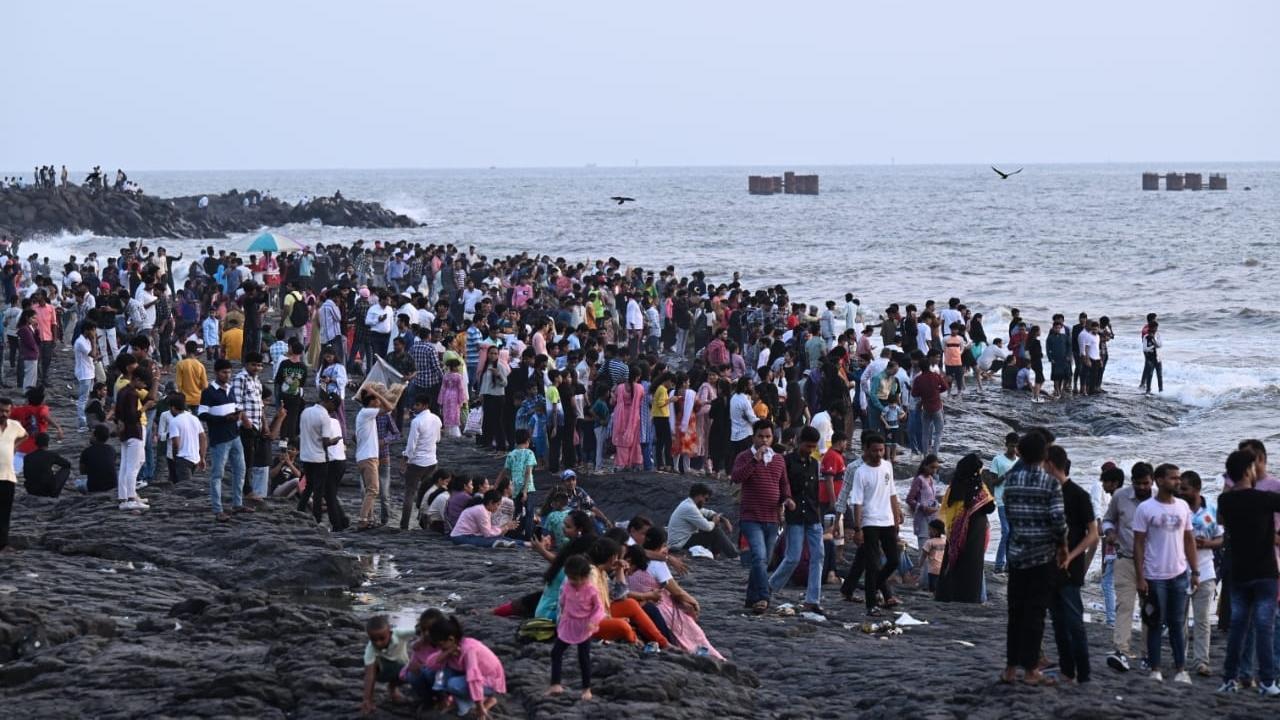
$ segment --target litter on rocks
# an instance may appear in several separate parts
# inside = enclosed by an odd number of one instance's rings
[[[450,602],[458,602],[463,599],[461,595],[457,593],[450,593],[446,599]]]
[[[896,626],[904,627],[928,625],[928,621],[920,620],[915,618],[906,612],[901,612],[895,622]]]
[[[827,618],[824,616],[817,613],[807,611],[800,614],[800,618],[814,622],[827,622]]]
[[[964,647],[972,648],[977,646],[973,643],[968,641],[960,640],[954,640],[953,642],[960,645]]]

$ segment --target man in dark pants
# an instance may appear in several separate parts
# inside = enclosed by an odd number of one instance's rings
[[[16,444],[28,435],[20,422],[8,420],[13,404],[7,397],[0,397],[0,552],[11,552],[15,550],[8,546],[10,519],[17,479],[13,469],[13,456]]]
[[[1067,567],[1059,569],[1050,601],[1050,611],[1062,675],[1079,683],[1088,683],[1091,678],[1087,633],[1085,629],[1081,593],[1087,565],[1086,553],[1097,544],[1099,534],[1089,493],[1069,479],[1070,463],[1066,452],[1061,446],[1053,445],[1048,448],[1045,471],[1061,484],[1067,530]]]
[[[871,617],[879,617],[881,613],[877,604],[877,592],[883,595],[883,607],[893,607],[899,604],[886,580],[897,570],[900,557],[898,545],[898,529],[902,522],[902,515],[894,485],[892,464],[884,461],[885,439],[876,433],[864,438],[863,464],[856,469],[851,480],[849,502],[853,505],[854,539],[859,546],[852,568],[865,568],[865,594],[866,614]],[[852,569],[842,585],[842,594],[850,599],[859,574]],[[882,553],[885,558],[884,566],[879,560]]]
[[[308,499],[312,499],[312,512],[318,524],[321,518],[322,501],[327,508],[332,530],[341,530],[348,524],[337,498],[337,483],[340,479],[345,452],[339,427],[329,414],[337,410],[341,403],[339,396],[329,393],[323,393],[319,402],[303,411],[299,428],[300,455],[306,475],[307,487],[299,497],[298,510],[305,511]],[[337,475],[334,474],[336,464]]]
[[[36,450],[26,455],[24,459],[24,487],[29,495],[55,498],[60,495],[68,479],[71,466],[70,461],[60,455],[49,450],[50,436],[42,431],[35,436]]]
[[[414,397],[412,408],[414,415],[407,433],[404,453],[405,461],[405,481],[404,496],[400,526],[403,531],[408,529],[413,509],[421,500],[418,490],[420,484],[428,483],[437,466],[436,446],[441,436],[442,420],[429,409],[429,399],[424,393]]]
[[[1004,496],[1007,516],[1010,522],[1007,644],[1007,664],[1000,678],[1004,684],[1016,681],[1018,667],[1024,671],[1023,682],[1032,685],[1045,684],[1045,678],[1038,668],[1046,612],[1052,596],[1052,584],[1059,568],[1066,564],[1066,522],[1061,484],[1043,469],[1047,448],[1046,440],[1041,434],[1032,432],[1023,436],[1017,445],[1021,464],[1005,475]]]

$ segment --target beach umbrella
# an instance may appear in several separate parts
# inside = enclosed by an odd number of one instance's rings
[[[304,249],[300,243],[277,233],[266,232],[259,235],[250,242],[244,250],[252,252],[281,252],[300,251]]]

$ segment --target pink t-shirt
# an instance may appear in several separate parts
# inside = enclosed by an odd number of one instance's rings
[[[1188,570],[1184,541],[1186,532],[1191,528],[1192,514],[1189,505],[1181,499],[1174,498],[1171,504],[1162,503],[1153,496],[1138,506],[1134,516],[1133,531],[1146,533],[1146,542],[1144,556],[1144,575],[1147,580],[1165,580],[1177,577]]]

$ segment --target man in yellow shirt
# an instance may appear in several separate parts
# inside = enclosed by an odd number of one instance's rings
[[[221,336],[221,343],[223,350],[223,357],[234,362],[240,362],[243,342],[243,331],[238,320],[228,317],[226,321],[228,328]]]
[[[186,341],[185,346],[186,356],[177,363],[175,370],[177,388],[185,397],[189,407],[198,407],[202,392],[208,385],[208,381],[205,367],[199,358],[199,347],[197,341]]]

